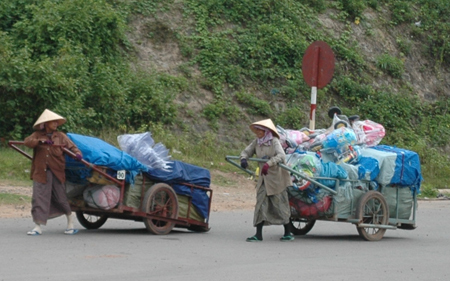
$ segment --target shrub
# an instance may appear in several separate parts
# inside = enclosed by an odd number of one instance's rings
[[[248,106],[248,112],[251,114],[258,115],[269,116],[272,114],[272,110],[269,103],[267,101],[259,99],[256,97],[250,94],[243,92],[237,92],[236,95],[237,100],[241,103]]]
[[[356,105],[365,100],[369,98],[370,96],[375,94],[374,89],[369,85],[365,84],[357,78],[353,76],[349,75],[350,76],[342,76],[332,81],[332,85],[337,94],[342,97],[346,101],[351,104]]]
[[[356,17],[360,17],[366,6],[365,1],[366,0],[339,0],[343,8],[343,10],[347,12],[349,16],[353,19]]]
[[[404,64],[402,60],[392,56],[388,54],[384,54],[377,57],[376,60],[377,67],[379,68],[387,74],[395,78],[400,78],[402,75],[404,71]]]

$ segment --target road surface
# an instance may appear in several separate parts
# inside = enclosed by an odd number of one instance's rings
[[[85,230],[77,222],[80,232],[73,236],[64,235],[65,217],[50,220],[41,236],[30,237],[25,233],[33,227],[30,219],[0,219],[0,280],[10,281],[17,280],[122,280],[265,280],[347,280],[450,280],[450,201],[420,201],[417,217],[418,228],[414,230],[388,230],[381,241],[373,242],[364,241],[358,236],[355,226],[348,223],[319,221],[307,236],[297,237],[293,242],[280,242],[283,226],[264,227],[264,242],[246,243],[245,238],[254,234],[251,211],[213,212],[210,219],[211,231],[207,233],[193,233],[182,230],[175,231],[165,236],[149,235],[141,222],[111,219],[99,230]]]

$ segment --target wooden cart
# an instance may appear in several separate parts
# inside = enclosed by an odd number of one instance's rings
[[[212,189],[205,187],[187,183],[178,183],[191,188],[191,191],[200,190],[206,193],[209,199],[208,206],[208,216],[205,218],[199,216],[195,206],[192,203],[192,197],[184,195],[178,195],[169,183],[161,182],[153,182],[150,188],[146,183],[148,179],[144,176],[140,190],[141,194],[139,207],[131,207],[124,204],[124,200],[126,189],[125,175],[126,171],[117,171],[117,178],[110,176],[107,172],[107,168],[94,165],[82,159],[82,163],[113,183],[120,189],[120,198],[117,206],[111,209],[107,210],[89,207],[84,204],[83,200],[71,200],[71,208],[75,212],[80,224],[87,229],[98,229],[110,218],[140,221],[144,222],[147,229],[150,233],[160,235],[168,234],[174,227],[183,228],[197,232],[206,232],[210,230],[209,223],[209,216],[211,207],[212,193]],[[23,145],[23,141],[9,141],[9,146],[31,160],[33,158],[28,153],[18,147],[18,145]],[[61,147],[66,154],[75,159],[75,154],[63,147]],[[181,212],[181,204],[183,204],[183,212]]]

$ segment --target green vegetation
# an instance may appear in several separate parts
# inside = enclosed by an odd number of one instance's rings
[[[404,71],[404,66],[402,60],[395,57],[393,57],[388,54],[383,54],[377,58],[377,66],[389,75],[395,78],[400,78]]]
[[[318,93],[318,112],[325,112],[329,106],[339,105],[345,114],[355,114],[382,124],[388,133],[382,143],[417,151],[421,157],[425,181],[444,188],[450,167],[450,161],[444,152],[450,137],[450,117],[444,85],[433,100],[423,100],[404,76],[408,74],[407,63],[414,47],[428,63],[422,69],[440,81],[440,70],[450,66],[449,20],[450,8],[447,0],[340,0],[336,1],[286,0],[168,0],[5,0],[0,2],[0,111],[0,138],[19,140],[31,133],[30,128],[44,108],[52,109],[68,119],[62,130],[98,136],[114,144],[117,134],[151,131],[156,140],[181,153],[174,153],[173,157],[208,168],[229,169],[220,165],[225,154],[236,154],[247,143],[249,132],[233,132],[256,118],[270,118],[285,128],[301,128],[308,124],[310,90],[304,81],[301,69],[303,53],[312,41],[325,40],[332,48],[336,58],[335,72],[332,82]],[[177,13],[181,25],[173,28],[163,21],[147,22],[145,35],[152,43],[176,43],[183,58],[177,74],[141,67],[136,56],[136,43],[129,39],[133,20],[148,18],[157,19],[162,14],[169,15]],[[377,16],[379,27],[395,32],[395,51],[384,50],[372,59],[365,57],[355,37],[355,25],[369,38],[374,37],[377,26],[366,17],[368,12]],[[197,114],[179,97],[199,98],[206,103]],[[23,171],[24,167],[10,167],[0,173],[1,178],[21,176],[6,173]],[[324,114],[316,118],[316,127],[327,128],[330,122]],[[197,132],[193,128],[200,119],[205,120],[209,127]],[[324,26],[323,18],[333,19],[339,28],[334,29]],[[202,92],[213,93],[208,101],[197,95]]]
[[[20,154],[13,149],[0,146],[0,179],[2,180],[13,181],[17,183],[24,183],[30,185],[31,183],[30,176],[31,160]],[[20,148],[27,153],[32,156],[32,152],[24,146]]]
[[[421,186],[421,193],[419,196],[419,198],[435,198],[438,196],[439,192],[436,188],[428,184],[425,184]]]
[[[19,204],[30,203],[31,202],[31,198],[28,196],[18,195],[14,194],[10,194],[0,193],[0,205],[10,205],[8,204],[15,205]]]

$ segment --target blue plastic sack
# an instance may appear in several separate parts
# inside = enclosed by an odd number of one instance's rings
[[[324,177],[342,179],[347,179],[348,175],[344,168],[340,166],[333,162],[326,162],[328,163],[323,163],[321,172],[320,177]],[[326,186],[334,189],[335,188],[336,180],[323,179],[319,179],[318,182]]]
[[[357,164],[358,168],[358,179],[367,180],[368,180],[372,181],[376,179],[380,171],[379,163],[375,158],[367,157],[360,157],[360,158]]]

